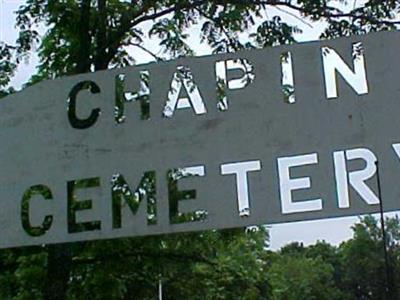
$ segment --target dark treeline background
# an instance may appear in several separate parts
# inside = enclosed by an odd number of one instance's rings
[[[163,299],[279,299],[294,300],[305,299],[309,300],[340,299],[398,299],[400,268],[400,223],[398,217],[386,219],[387,244],[390,272],[391,295],[388,297],[382,233],[378,220],[371,216],[366,216],[353,226],[353,238],[337,246],[331,245],[322,241],[310,246],[304,246],[298,243],[292,243],[275,252],[268,250],[268,232],[262,227],[256,228],[215,231],[158,237],[137,238],[80,243],[72,245],[73,256],[70,277],[68,283],[67,299],[157,299],[160,280],[163,288]],[[0,255],[0,299],[42,299],[46,284],[53,284],[45,281],[48,254],[45,246],[7,250],[1,250]]]

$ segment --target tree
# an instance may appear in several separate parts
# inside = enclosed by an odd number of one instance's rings
[[[339,290],[335,287],[333,279],[334,270],[332,266],[326,263],[320,258],[313,259],[300,255],[288,255],[282,254],[271,266],[268,271],[272,294],[272,299],[275,300],[285,299],[289,300],[306,299],[330,299],[341,299]]]
[[[351,240],[344,242],[340,247],[340,256],[344,267],[342,277],[343,285],[349,293],[349,299],[385,299],[387,283],[388,279],[391,286],[392,295],[387,299],[396,299],[399,288],[399,286],[395,278],[399,271],[398,267],[399,251],[399,243],[400,225],[398,217],[392,218],[387,218],[385,223],[388,234],[388,240],[386,244],[388,248],[389,258],[389,266],[390,270],[386,270],[384,255],[384,243],[381,229],[376,219],[370,215],[361,219],[361,221],[353,226],[354,236]],[[386,271],[389,271],[389,278],[386,278]]]
[[[386,218],[385,227],[387,234],[387,240],[384,244],[382,230],[377,220],[372,216],[366,216],[353,226],[353,238],[343,243],[338,247],[332,246],[324,242],[318,242],[314,245],[306,247],[299,243],[293,243],[284,247],[271,259],[272,263],[267,269],[269,282],[273,299],[367,299],[371,300],[386,299],[398,299],[399,286],[397,279],[399,272],[399,255],[400,221],[398,217]],[[386,269],[384,251],[385,243],[388,250],[389,270]],[[388,282],[390,287],[388,294],[386,288]]]
[[[341,256],[339,254],[339,250],[338,248],[327,243],[323,241],[319,241],[314,245],[312,245],[307,248],[305,252],[305,255],[307,258],[318,259],[322,260],[323,262],[332,266],[333,270],[333,277],[334,285],[340,290],[342,286],[342,276],[344,267],[341,260]]]
[[[266,281],[263,257],[267,238],[265,230],[249,230],[245,232],[241,229],[214,231],[155,237],[108,240],[73,244],[70,250],[73,254],[67,298],[73,300],[88,299],[154,299],[157,294],[158,282],[162,281],[165,299],[266,299],[269,292]],[[43,290],[46,283],[41,279],[45,276],[47,252],[38,247],[1,251],[2,272],[0,276],[0,297],[7,299],[43,299]]]
[[[18,53],[21,55],[31,49],[33,43],[38,42],[41,61],[38,78],[51,78],[62,75],[127,65],[134,63],[134,55],[127,50],[128,46],[148,52],[156,59],[163,59],[144,46],[146,37],[159,38],[161,50],[168,58],[193,55],[194,51],[187,42],[189,28],[201,22],[200,41],[210,44],[213,53],[228,52],[251,48],[291,43],[296,41],[293,34],[299,30],[296,25],[286,24],[276,13],[265,20],[263,13],[273,7],[298,12],[310,21],[325,20],[328,24],[321,38],[330,38],[345,35],[365,33],[371,31],[394,29],[398,23],[395,19],[400,4],[396,0],[368,1],[361,7],[356,7],[348,12],[341,11],[337,5],[346,1],[306,0],[293,1],[266,0],[250,1],[246,0],[224,1],[214,1],[194,0],[174,1],[168,0],[154,1],[148,0],[134,1],[101,0],[61,1],[28,0],[18,11],[18,26],[20,30],[20,36],[17,42]],[[42,41],[39,40],[38,32],[34,30],[34,24],[45,24],[48,29]],[[143,28],[142,24],[151,24]]]
[[[306,247],[302,243],[294,242],[283,247],[272,261],[272,264],[268,270],[269,280],[271,287],[272,295],[272,299],[343,299],[343,294],[341,290],[340,275],[340,257],[336,248],[324,242],[319,241],[314,245]]]

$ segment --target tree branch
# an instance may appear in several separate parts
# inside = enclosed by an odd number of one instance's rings
[[[137,12],[129,18],[129,20],[122,24],[118,31],[111,37],[107,45],[109,52],[108,59],[111,60],[114,56],[120,46],[123,39],[127,32],[129,32],[131,28],[138,25],[143,22],[156,19],[169,14],[177,10],[181,10],[192,9],[209,2],[204,0],[200,0],[184,4],[178,4],[165,9],[160,11],[155,12],[151,14],[146,14],[138,18],[139,14],[143,14],[147,12],[150,8],[146,10],[142,8],[139,12]]]
[[[148,49],[138,43],[131,43],[131,45],[140,49],[145,52],[151,56],[157,61],[163,61],[163,58],[158,56],[154,53]]]
[[[116,54],[125,36],[130,30],[132,28],[144,22],[162,17],[176,11],[195,9],[200,10],[201,6],[210,2],[211,1],[200,0],[195,1],[183,1],[179,3],[155,12],[148,14],[152,7],[146,6],[142,6],[140,10],[136,11],[132,11],[132,14],[127,14],[119,29],[109,38],[107,44],[104,46],[108,48],[107,62],[109,62]],[[314,12],[300,5],[295,4],[291,1],[285,0],[232,0],[230,1],[220,0],[212,1],[217,5],[245,5],[260,6],[264,8],[269,6],[277,8],[284,7],[288,8],[306,15],[313,16]],[[325,6],[319,13],[320,17],[330,20],[344,18],[351,18],[354,20],[362,20],[374,24],[382,24],[391,26],[400,24],[400,21],[383,20],[362,14],[358,14],[354,11],[347,13],[339,12],[336,8],[329,6]],[[201,13],[204,17],[204,12]]]

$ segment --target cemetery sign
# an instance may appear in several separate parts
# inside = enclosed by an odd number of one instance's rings
[[[379,170],[385,211],[400,210],[400,62],[397,58],[400,47],[399,32],[386,32],[329,41],[322,41],[221,55],[182,59],[66,77],[37,84],[0,101],[0,166],[0,248],[5,247],[224,228],[346,216],[378,212],[380,201],[377,192],[377,166]]]

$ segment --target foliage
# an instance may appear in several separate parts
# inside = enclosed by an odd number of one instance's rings
[[[386,242],[390,269],[386,270],[384,255],[384,246],[381,229],[377,220],[371,216],[366,216],[353,226],[353,238],[336,247],[321,241],[313,245],[306,247],[298,243],[292,243],[282,248],[272,259],[271,267],[267,270],[273,299],[367,299],[371,300],[386,299],[399,299],[399,286],[397,279],[399,272],[399,243],[400,223],[398,217],[386,218],[385,225],[388,238]],[[385,288],[390,285],[389,297]],[[389,271],[389,278],[386,277],[386,271]]]
[[[44,284],[42,278],[45,278],[46,254],[38,247],[33,248],[29,248],[10,250],[4,250],[0,252],[0,268],[2,271],[0,277],[0,299],[6,299],[26,300],[31,299],[41,299],[42,291]]]
[[[386,273],[384,255],[384,247],[382,233],[377,220],[370,216],[362,219],[362,222],[354,225],[353,229],[354,233],[354,238],[342,244],[340,248],[340,254],[343,265],[349,266],[343,275],[342,279],[344,288],[359,299],[380,299],[386,292]],[[387,243],[388,247],[390,270],[392,279],[400,271],[398,268],[399,242],[399,219],[397,217],[386,220],[386,229],[389,237]],[[399,287],[397,281],[389,282],[396,294]]]
[[[0,76],[0,88],[7,86],[10,81],[10,79],[14,74],[14,70],[15,72],[16,65],[12,60],[12,52],[13,48],[3,42],[0,42],[0,71],[1,69]]]
[[[18,11],[17,25],[20,30],[20,36],[16,47],[20,57],[28,53],[35,43],[39,43],[39,52],[41,63],[39,70],[40,78],[49,78],[77,72],[78,60],[82,66],[78,71],[82,72],[132,64],[135,60],[135,51],[145,51],[157,59],[162,59],[196,54],[189,41],[190,28],[199,26],[199,40],[208,44],[214,53],[237,51],[243,49],[291,43],[295,42],[294,34],[300,31],[296,25],[282,20],[281,15],[297,12],[307,21],[327,21],[327,26],[322,38],[329,38],[345,35],[365,33],[371,31],[395,29],[397,24],[396,18],[400,3],[394,0],[368,1],[362,6],[355,6],[351,9],[343,10],[344,0],[329,1],[323,0],[266,0],[250,1],[246,0],[224,1],[183,0],[177,1],[166,0],[154,1],[146,0],[136,1],[102,0],[60,1],[28,0]],[[147,37],[158,39],[162,55],[156,54],[145,46]],[[43,39],[39,42],[37,27],[40,23],[48,28]],[[277,10],[271,11],[272,7],[281,10],[280,15]]]
[[[354,237],[338,246],[332,246],[322,241],[308,247],[295,242],[274,253],[267,250],[267,231],[261,228],[212,231],[175,235],[78,243],[71,246],[74,254],[67,299],[130,299],[131,294],[140,299],[153,299],[157,295],[159,280],[163,284],[164,299],[302,299],[382,299],[386,292],[386,281],[382,234],[379,224],[372,216],[366,216],[353,226]],[[27,248],[1,251],[0,297],[6,299],[42,299],[42,290],[45,283],[41,278],[45,276],[46,252],[42,247]],[[393,295],[392,299],[397,299],[399,284],[396,279],[399,273],[399,245],[400,225],[399,218],[386,218],[387,242],[392,281],[389,281]]]
[[[228,230],[166,236],[161,239],[157,237],[94,242],[86,244],[83,251],[76,259],[70,290],[70,299],[83,299],[90,297],[94,299],[123,299],[124,295],[135,295],[139,299],[154,299],[160,279],[163,285],[164,294],[166,299],[230,299],[229,294],[236,297],[242,293],[258,296],[252,298],[244,297],[236,299],[255,299],[261,294],[256,285],[262,286],[265,279],[260,276],[262,265],[260,257],[266,238],[266,232],[260,229],[256,231]],[[93,298],[93,290],[100,292]]]
[[[272,289],[272,299],[277,300],[286,299],[290,300],[305,299],[313,300],[334,299],[341,299],[334,296],[336,292],[332,279],[333,275],[333,266],[323,262],[320,258],[314,259],[301,256],[282,255],[274,262],[268,272],[270,275],[270,282]]]

